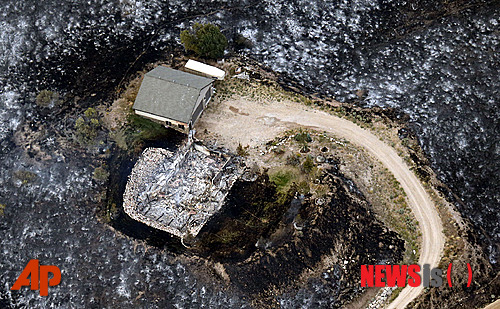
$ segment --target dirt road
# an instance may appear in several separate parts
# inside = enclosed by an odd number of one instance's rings
[[[500,299],[486,306],[484,309],[500,309]]]
[[[438,265],[444,246],[444,239],[442,223],[433,203],[421,183],[393,148],[381,141],[377,136],[349,121],[315,109],[294,102],[276,102],[264,103],[241,98],[227,100],[209,109],[198,122],[197,127],[198,132],[207,130],[218,135],[218,139],[234,150],[240,142],[243,145],[256,146],[270,140],[283,131],[287,129],[299,126],[332,133],[364,148],[388,168],[399,182],[407,195],[409,205],[418,221],[422,235],[422,242],[420,251],[419,264],[430,264],[432,268]],[[405,287],[388,308],[403,308],[420,294],[423,288]]]

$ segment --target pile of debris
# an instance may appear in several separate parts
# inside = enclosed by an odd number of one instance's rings
[[[189,234],[195,237],[211,216],[219,211],[229,191],[235,182],[245,171],[245,165],[239,158],[231,155],[219,149],[209,149],[201,145],[193,143],[189,143],[175,153],[161,148],[146,148],[131,172],[124,194],[124,210],[132,218],[155,228],[165,231],[182,238]]]

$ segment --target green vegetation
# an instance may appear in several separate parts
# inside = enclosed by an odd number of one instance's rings
[[[4,211],[6,207],[6,206],[5,204],[1,204],[0,202],[0,217],[3,216],[4,216]]]
[[[35,101],[38,106],[46,108],[46,107],[50,107],[56,105],[60,105],[62,102],[61,98],[60,100],[60,95],[56,92],[48,90],[42,90],[36,97]]]
[[[303,129],[299,129],[299,133],[298,133],[294,136],[294,140],[300,143],[308,143],[312,142],[312,138],[310,134],[310,133],[303,131],[301,130]]]
[[[243,157],[244,156],[248,156],[248,154],[249,154],[247,150],[248,148],[248,146],[244,147],[239,143],[237,149],[237,153],[238,155]]]
[[[108,167],[105,165],[101,166],[103,167],[98,167],[94,169],[93,175],[93,179],[99,182],[104,182],[108,180],[110,174],[109,173],[106,168]]]
[[[169,130],[161,124],[139,116],[133,113],[134,112],[130,109],[126,118],[127,119],[120,129],[117,130],[110,133],[110,137],[114,140],[119,148],[128,151],[140,151],[146,141],[157,140],[168,135]]]
[[[310,149],[308,145],[308,143],[310,143],[313,141],[311,136],[310,133],[306,132],[301,129],[299,129],[299,132],[294,136],[294,140],[300,144],[301,146],[300,152],[302,153],[306,153],[310,151]]]
[[[78,118],[75,123],[75,138],[78,143],[82,146],[88,146],[94,143],[97,136],[99,130],[101,126],[99,120],[99,116],[97,112],[94,108],[88,108],[84,113],[84,115]]]
[[[298,183],[296,187],[296,191],[301,194],[306,194],[310,193],[311,190],[310,185],[308,181],[303,180]],[[317,192],[318,194],[318,190],[316,190]],[[319,193],[318,195],[320,195]]]
[[[221,33],[219,27],[212,24],[205,24],[195,23],[191,29],[182,31],[180,35],[181,42],[187,51],[193,51],[197,56],[215,59],[223,56],[224,51],[228,44],[226,37]]]
[[[303,172],[308,173],[312,172],[315,166],[312,157],[308,155],[302,164],[301,169]]]
[[[125,140],[127,144],[135,148],[139,147],[140,148],[145,141],[158,139],[159,138],[168,135],[168,129],[163,126],[163,125],[150,120],[139,116],[135,114],[131,110],[131,112],[128,118],[128,122],[124,132],[125,134]]]
[[[292,169],[281,169],[283,170],[278,170],[277,172],[270,174],[270,181],[275,184],[279,192],[287,192],[290,188],[292,184],[297,178],[298,176],[296,172]]]
[[[13,176],[17,179],[21,181],[23,185],[25,185],[32,182],[37,178],[37,174],[29,171],[23,170],[18,170],[13,172]]]
[[[284,193],[289,191],[293,188],[294,192],[298,192],[301,194],[305,194],[310,193],[312,184],[318,175],[312,172],[315,170],[315,165],[313,160],[310,156],[306,156],[302,163],[301,160],[301,155],[291,154],[287,158],[287,162],[290,161],[291,163],[284,167],[276,168],[269,172],[270,181],[275,184],[279,192]],[[319,186],[313,185],[315,193],[318,193]]]

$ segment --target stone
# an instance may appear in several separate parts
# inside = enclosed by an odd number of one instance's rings
[[[320,163],[324,163],[326,161],[325,157],[321,156],[317,156],[316,158],[316,162]]]

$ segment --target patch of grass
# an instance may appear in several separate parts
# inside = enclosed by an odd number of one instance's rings
[[[302,194],[306,194],[310,193],[311,189],[308,181],[303,180],[298,183],[296,189],[298,193]]]
[[[270,181],[274,183],[276,186],[279,192],[287,192],[290,188],[292,184],[297,178],[297,173],[292,169],[282,169],[270,174]]]
[[[133,130],[132,136],[136,139],[145,140],[149,140],[154,139],[158,137],[163,136],[167,133],[167,129],[162,125],[150,120],[139,116],[135,114],[131,114],[129,117],[129,122],[130,126]]]
[[[168,135],[168,129],[163,126],[163,125],[137,115],[130,109],[130,113],[127,118],[127,123],[119,130],[110,135],[115,141],[119,147],[125,150],[133,151],[141,148],[145,141],[156,140]]]
[[[0,204],[0,217],[3,216],[4,216],[4,211],[6,207],[6,205],[4,204]]]

